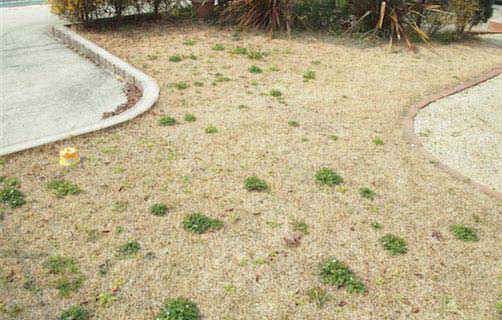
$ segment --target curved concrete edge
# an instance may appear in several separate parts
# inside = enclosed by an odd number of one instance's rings
[[[0,149],[0,156],[5,155],[39,146],[61,140],[106,128],[125,122],[143,113],[152,107],[158,99],[159,95],[159,88],[156,82],[152,78],[100,47],[64,26],[53,26],[50,31],[53,36],[69,47],[73,49],[96,64],[110,71],[123,79],[128,83],[138,86],[142,91],[142,96],[136,105],[122,113],[106,119],[103,119],[94,124],[72,130],[61,134],[49,136],[34,140],[20,143]]]
[[[459,85],[455,87],[446,89],[423,100],[411,106],[405,114],[404,121],[404,133],[407,140],[414,146],[419,147],[425,158],[436,163],[438,167],[452,176],[470,185],[479,191],[492,197],[502,200],[502,193],[498,192],[487,186],[477,183],[457,170],[450,167],[441,162],[440,159],[435,156],[425,148],[415,132],[414,127],[414,120],[419,111],[433,102],[460,92],[478,85],[502,74],[502,67],[498,67],[488,72],[465,83]]]

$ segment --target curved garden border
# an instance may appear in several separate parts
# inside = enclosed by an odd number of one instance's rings
[[[9,146],[0,150],[0,155],[4,155],[28,149],[60,140],[110,127],[127,121],[141,114],[151,108],[158,99],[159,95],[159,88],[156,82],[152,78],[100,47],[64,26],[53,26],[50,31],[53,36],[69,47],[73,49],[96,64],[123,78],[128,83],[133,84],[141,89],[142,95],[138,103],[129,109],[115,116],[101,120],[94,124],[82,127],[63,133],[21,143]]]
[[[467,183],[477,189],[481,192],[496,198],[502,200],[502,193],[498,192],[487,186],[477,183],[457,170],[450,167],[441,162],[437,157],[427,150],[425,148],[414,131],[414,120],[419,111],[433,102],[460,92],[478,85],[495,77],[502,74],[502,67],[493,69],[489,72],[467,82],[459,85],[453,88],[446,89],[423,100],[415,104],[409,108],[405,115],[404,124],[405,134],[412,144],[419,147],[426,158],[437,163],[438,167],[454,177]]]

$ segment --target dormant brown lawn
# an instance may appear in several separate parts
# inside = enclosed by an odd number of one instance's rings
[[[404,137],[403,118],[407,108],[424,97],[502,65],[502,49],[479,40],[447,45],[422,46],[417,56],[404,48],[362,41],[304,34],[271,40],[265,35],[197,25],[154,24],[117,30],[83,31],[85,36],[154,77],[161,87],[161,99],[150,111],[124,125],[9,156],[0,168],[2,175],[18,178],[29,203],[18,209],[8,210],[0,225],[1,317],[16,319],[54,319],[72,304],[82,304],[94,313],[94,319],[153,319],[166,298],[186,297],[198,305],[205,319],[497,319],[496,302],[501,300],[502,236],[501,203],[441,171]],[[58,279],[42,265],[52,255],[73,256],[85,278],[80,289],[61,299],[53,283]],[[318,275],[320,262],[334,256],[344,263],[366,284],[366,294],[349,293],[346,289],[322,284]],[[224,221],[224,228],[200,235],[188,233],[182,226],[183,217],[196,211]],[[84,162],[75,169],[64,169],[57,164],[58,150],[68,145],[78,147]],[[45,185],[56,178],[76,183],[83,192],[57,199]],[[378,240],[389,232],[406,240],[408,252],[393,257]],[[336,187],[321,186],[313,176],[322,167],[333,168],[345,181]],[[464,223],[477,230],[479,242],[464,242],[451,235],[450,225]],[[288,245],[283,238],[294,236],[293,223],[301,221],[309,225],[298,246]],[[269,191],[251,192],[244,188],[244,179],[254,175],[267,182]],[[141,250],[131,258],[120,257],[117,250],[123,243],[134,240],[140,242]],[[321,309],[306,293],[316,286],[326,290],[329,299]],[[237,47],[265,53],[264,59],[256,60],[231,52]],[[169,205],[168,215],[161,217],[150,214],[150,205],[161,202]],[[175,126],[159,126],[161,116],[172,116],[178,121]],[[104,292],[112,293],[116,299],[105,304],[97,297]],[[367,187],[375,193],[374,200],[360,196],[360,189]],[[32,278],[38,290],[26,290],[26,280]],[[194,114],[197,121],[184,121],[185,114]],[[263,73],[250,73],[249,68],[255,64]],[[216,133],[206,133],[209,126],[216,128]],[[271,96],[271,90],[282,93],[280,97]],[[372,228],[372,223],[381,223],[382,229]],[[217,44],[225,50],[213,50]]]

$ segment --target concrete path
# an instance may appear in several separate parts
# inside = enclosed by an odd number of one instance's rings
[[[502,192],[502,74],[494,78],[474,87],[432,103],[420,111],[415,119],[415,131],[425,148],[448,166],[460,172],[474,181],[487,186],[498,192]]]
[[[104,112],[111,111],[127,100],[123,92],[124,84],[116,79],[114,75],[98,67],[58,42],[48,34],[49,26],[60,22],[51,14],[48,6],[29,6],[25,7],[0,8],[1,35],[0,56],[0,155],[3,149],[24,142],[57,135],[78,128],[99,122]]]

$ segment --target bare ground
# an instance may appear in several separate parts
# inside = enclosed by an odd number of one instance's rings
[[[161,99],[150,112],[122,126],[9,156],[1,167],[2,175],[18,177],[30,202],[24,208],[8,211],[0,225],[1,304],[4,317],[24,319],[53,319],[71,304],[84,303],[98,319],[152,319],[166,298],[184,296],[197,303],[206,319],[498,319],[495,305],[502,295],[502,204],[438,169],[403,137],[402,116],[411,104],[447,86],[452,86],[502,64],[501,49],[478,40],[426,49],[415,55],[404,49],[305,34],[286,39],[269,40],[265,35],[244,33],[235,38],[234,31],[201,26],[158,25],[109,31],[88,31],[86,36],[154,77],[161,87]],[[349,294],[346,290],[326,286],[330,299],[322,309],[308,300],[307,289],[321,285],[317,275],[319,262],[333,255],[347,264],[367,284],[367,294]],[[53,285],[54,278],[42,265],[48,256],[56,254],[75,257],[85,278],[82,288],[68,298],[60,298]],[[225,221],[224,229],[204,235],[188,234],[180,223],[187,213],[198,211]],[[53,178],[63,178],[78,184],[85,192],[58,200],[44,186]],[[56,163],[59,149],[67,145],[77,146],[85,159],[79,168],[63,169]],[[388,232],[405,238],[410,250],[404,255],[392,258],[377,241]],[[312,178],[319,167],[333,167],[346,180],[340,187],[322,187]],[[454,238],[448,228],[454,223],[467,223],[478,231],[480,242],[466,243]],[[288,248],[282,239],[291,233],[294,220],[304,221],[311,227],[298,248]],[[243,189],[243,179],[254,174],[268,181],[270,192],[252,194]],[[135,259],[117,259],[116,250],[126,240],[139,240],[142,249]],[[262,62],[229,52],[235,45],[269,53]],[[154,217],[147,209],[154,202],[164,202],[174,207],[166,217]],[[102,307],[95,298],[104,291],[115,292],[117,301]],[[175,116],[180,124],[163,128],[157,123],[162,115]],[[370,187],[378,194],[373,201],[359,196],[360,187]],[[113,264],[105,276],[98,275],[98,269],[108,258]],[[30,274],[40,291],[22,288]],[[308,70],[316,71],[316,79],[304,82],[302,75]],[[250,74],[247,69],[254,64],[265,70],[262,74]],[[186,81],[190,88],[178,91],[171,83]],[[169,57],[176,54],[187,56],[180,63],[169,62]],[[267,95],[273,88],[283,92],[282,100]],[[196,114],[197,122],[183,121],[184,113]],[[205,128],[213,124],[220,132],[206,135]],[[372,140],[379,136],[386,144],[377,147]],[[225,45],[225,51],[210,50],[217,43]],[[383,230],[373,230],[371,222],[381,222]],[[299,121],[300,127],[288,126],[289,119]],[[183,44],[188,39],[196,39],[193,47]],[[124,210],[117,210],[117,202],[127,203]],[[274,65],[280,71],[268,71]],[[199,59],[189,59],[190,52]],[[335,133],[337,141],[328,138]]]

